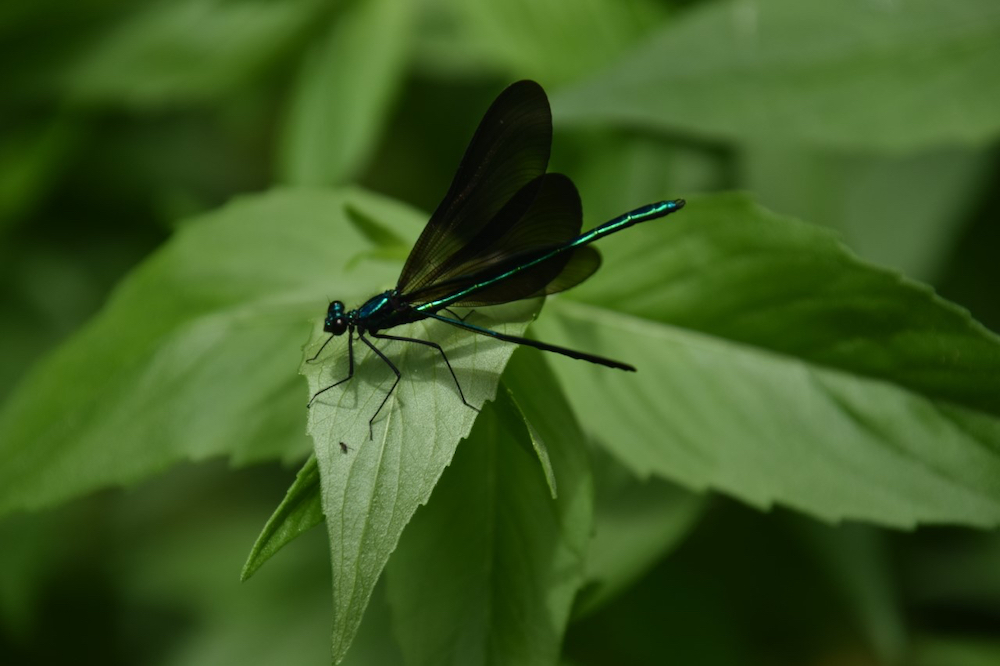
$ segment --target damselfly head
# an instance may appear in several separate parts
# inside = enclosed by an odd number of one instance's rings
[[[327,314],[324,323],[324,331],[337,336],[341,335],[347,331],[349,326],[344,305],[341,301],[332,301],[329,305]]]

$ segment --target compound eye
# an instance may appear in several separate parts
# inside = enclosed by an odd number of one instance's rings
[[[347,331],[348,325],[347,321],[343,318],[336,318],[329,327],[329,332],[336,336],[341,335]]]

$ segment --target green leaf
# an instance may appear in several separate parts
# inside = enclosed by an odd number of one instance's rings
[[[584,436],[564,394],[546,360],[546,355],[527,347],[518,347],[518,353],[513,356],[504,377],[504,382],[512,405],[526,429],[527,436],[540,463],[553,500],[558,499],[557,487],[558,465],[570,465],[565,459],[568,455],[574,459],[584,450]],[[592,521],[592,509],[587,509],[586,522]],[[587,477],[587,492],[591,493],[592,481]],[[550,454],[550,445],[559,448]],[[578,488],[574,487],[573,492],[578,492]],[[569,501],[577,501],[572,496]]]
[[[990,152],[954,148],[936,150],[903,157],[879,157],[867,155],[843,155],[773,143],[745,146],[742,159],[743,183],[769,208],[828,226],[838,231],[848,245],[866,259],[897,270],[910,277],[934,282],[953,252],[958,236],[967,220],[970,206],[987,184],[991,169]]]
[[[512,358],[506,380],[536,429],[545,437],[560,486],[559,499],[552,499],[521,422],[503,420],[494,404],[481,415],[468,441],[463,444],[438,484],[429,504],[416,513],[388,566],[388,588],[397,636],[410,664],[556,664],[572,600],[583,576],[583,558],[591,526],[592,491],[586,450],[580,446],[580,434],[566,404],[538,352],[521,350]]]
[[[498,399],[496,405],[501,419],[510,423],[518,421],[523,423],[526,437],[516,437],[518,442],[529,441],[533,451],[538,459],[545,477],[552,499],[556,499],[558,495],[557,483],[549,454],[544,439],[539,431],[528,418],[509,388],[505,386]]]
[[[266,524],[254,545],[241,573],[241,580],[247,580],[269,559],[282,548],[300,535],[323,521],[319,470],[314,456],[310,456],[296,477],[285,497]]]
[[[131,484],[183,460],[228,455],[237,464],[272,458],[300,459],[309,448],[302,429],[308,395],[295,373],[302,345],[309,337],[309,321],[323,315],[330,294],[357,303],[397,276],[398,265],[367,261],[346,269],[352,254],[372,248],[343,211],[350,204],[403,235],[412,237],[424,218],[420,213],[354,189],[331,192],[283,191],[239,199],[216,212],[188,221],[174,237],[122,282],[102,311],[64,345],[36,366],[0,410],[0,512],[50,505],[107,485]]]
[[[334,598],[333,652],[336,661],[343,657],[351,643],[373,588],[402,531],[419,505],[427,501],[444,468],[449,464],[459,440],[467,436],[478,413],[462,404],[453,378],[438,351],[421,344],[374,341],[399,369],[403,377],[373,423],[369,424],[396,378],[385,362],[359,342],[354,342],[355,374],[353,380],[320,396],[309,411],[308,432],[312,436],[322,481],[323,510],[330,539]],[[391,334],[431,341],[443,347],[468,402],[478,408],[495,395],[500,375],[515,346],[492,339],[473,335],[440,322],[429,320],[394,328]],[[311,395],[347,376],[347,338],[342,336],[327,347],[318,363],[303,362],[300,372],[307,378]],[[486,314],[473,314],[473,322],[515,335],[521,334],[538,304],[528,303],[509,308],[501,324],[489,323]],[[305,356],[311,358],[329,338],[319,321]],[[349,449],[344,456],[342,444]]]
[[[297,185],[328,185],[350,180],[364,164],[372,151],[405,74],[413,10],[413,4],[405,0],[368,0],[348,4],[305,56],[281,137],[279,179]]]
[[[560,123],[623,123],[668,132],[683,132],[723,139],[790,139],[839,148],[904,151],[950,143],[981,145],[1000,135],[1000,71],[994,65],[1000,58],[1000,6],[992,0],[956,0],[943,12],[935,0],[914,0],[892,4],[843,0],[816,4],[788,0],[730,1],[701,4],[667,26],[611,68],[553,96],[553,110]]]
[[[155,106],[197,102],[224,97],[281,56],[302,37],[314,21],[326,11],[324,3],[313,0],[291,0],[279,3],[261,2],[257,0],[181,0],[143,4],[130,16],[96,40],[92,50],[83,54],[66,74],[64,85],[72,101],[86,103],[110,103],[134,106]]]
[[[378,249],[396,250],[401,248],[407,250],[407,240],[360,209],[349,204],[343,209],[346,215],[364,237]],[[398,261],[404,262],[407,256],[405,253]]]
[[[606,241],[604,273],[571,293],[579,300],[553,299],[536,325],[540,339],[635,363],[639,373],[617,373],[584,363],[559,362],[554,366],[580,419],[620,460],[642,477],[652,472],[694,489],[717,488],[760,507],[782,503],[827,520],[854,518],[900,527],[928,521],[992,527],[1000,516],[1000,347],[997,337],[976,324],[965,311],[935,296],[929,288],[859,261],[823,230],[769,214],[738,195],[693,199],[681,214]]]

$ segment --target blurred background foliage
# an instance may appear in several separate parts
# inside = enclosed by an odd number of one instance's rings
[[[993,330],[1000,330],[997,139],[1000,135],[1000,11],[989,1],[842,0],[819,5],[781,0],[416,0],[215,0],[55,2],[6,0],[0,14],[0,318],[0,400],[11,393],[29,368],[98,310],[119,279],[166,240],[179,219],[220,206],[236,195],[279,187],[356,183],[430,211],[446,189],[465,144],[491,98],[513,79],[536,78],[552,95],[556,131],[552,168],[572,175],[581,190],[588,227],[646,200],[736,189],[748,190],[770,209],[835,229],[862,256],[929,283]],[[827,526],[778,510],[762,515],[723,498],[670,514],[693,496],[660,481],[636,495],[616,493],[612,474],[597,491],[608,511],[632,516],[672,554],[658,563],[637,563],[632,589],[602,607],[583,599],[566,641],[566,663],[689,663],[710,664],[1000,664],[1000,541],[995,534],[939,527],[900,534],[859,525]],[[329,570],[318,532],[280,555],[266,574],[241,587],[237,576],[250,544],[295,472],[276,465],[234,471],[221,464],[189,465],[130,491],[108,491],[53,511],[0,521],[0,663],[324,663],[328,656]],[[385,600],[376,594],[347,663],[397,663]]]

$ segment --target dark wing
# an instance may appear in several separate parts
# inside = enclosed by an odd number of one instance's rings
[[[495,217],[461,248],[440,265],[434,276],[434,281],[415,291],[402,295],[414,307],[447,299],[447,305],[478,306],[503,303],[561,291],[577,284],[593,273],[600,264],[599,253],[588,247],[568,250],[529,268],[521,268],[558,248],[563,247],[579,235],[582,223],[582,210],[578,194],[571,180],[562,174],[544,174],[521,189]],[[462,294],[476,285],[484,285],[473,292]]]
[[[509,222],[519,219],[531,204],[535,194],[530,188],[539,186],[537,179],[547,168],[551,143],[551,114],[546,94],[536,82],[521,81],[508,86],[492,104],[477,128],[447,193],[431,217],[408,257],[397,284],[397,291],[403,296],[441,279],[441,267],[494,220],[499,212],[506,208],[505,219]],[[516,202],[522,207],[519,211],[510,205],[515,195],[529,188]]]
[[[600,253],[594,248],[586,246],[565,252],[558,257],[526,270],[508,279],[477,291],[462,299],[456,300],[448,305],[457,307],[477,307],[494,305],[561,292],[577,285],[589,277],[599,268],[601,261]]]

